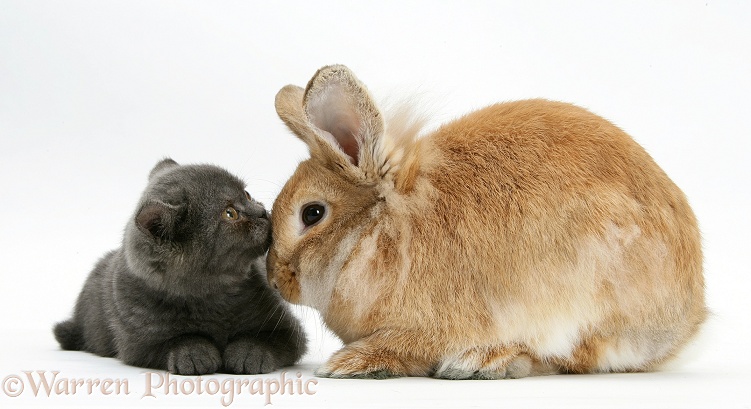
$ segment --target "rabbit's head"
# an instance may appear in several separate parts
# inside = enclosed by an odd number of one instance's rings
[[[290,85],[283,88],[276,96],[276,109],[281,119],[308,146],[311,157],[300,164],[277,198],[272,211],[273,243],[268,260],[269,280],[288,301],[313,306],[325,312],[341,271],[352,259],[353,254],[369,251],[361,241],[362,237],[389,216],[382,203],[395,200],[414,189],[417,167],[415,134],[419,128],[418,121],[407,119],[398,120],[387,129],[381,113],[366,89],[345,66],[336,65],[321,68],[311,80],[306,89]]]

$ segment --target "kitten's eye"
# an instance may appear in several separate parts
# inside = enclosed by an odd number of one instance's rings
[[[223,219],[230,221],[234,221],[238,220],[239,216],[239,215],[236,209],[232,207],[227,207],[222,214]]]
[[[325,215],[325,208],[322,204],[313,203],[305,206],[302,212],[302,218],[303,224],[307,227],[317,224]]]
[[[246,197],[249,201],[252,201],[250,194],[246,191],[244,192]]]

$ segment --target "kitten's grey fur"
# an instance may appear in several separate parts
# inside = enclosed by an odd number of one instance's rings
[[[242,181],[223,169],[208,165],[180,165],[166,158],[155,166],[135,214],[126,227],[122,247],[105,255],[90,274],[77,301],[73,317],[54,326],[54,334],[63,349],[88,351],[105,357],[117,357],[129,365],[166,370],[181,375],[206,374],[220,371],[239,374],[267,373],[280,367],[294,364],[305,351],[305,337],[300,325],[280,298],[266,285],[264,256],[270,243],[270,223],[266,210],[246,194]]]

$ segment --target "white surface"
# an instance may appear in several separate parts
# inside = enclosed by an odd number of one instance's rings
[[[306,150],[283,126],[273,110],[274,95],[285,83],[305,84],[319,66],[334,63],[348,64],[377,97],[418,95],[435,114],[435,124],[496,101],[541,97],[578,103],[615,122],[640,142],[688,195],[703,229],[708,303],[715,314],[700,340],[673,368],[659,373],[545,377],[508,381],[443,381],[427,379],[368,381],[317,380],[316,394],[272,397],[273,406],[330,407],[751,407],[748,390],[749,345],[749,163],[751,68],[751,10],[748,2],[685,1],[471,2],[228,2],[76,1],[56,2],[0,0],[0,226],[2,336],[0,342],[0,379],[27,371],[59,371],[67,379],[129,379],[131,394],[34,397],[29,388],[17,399],[0,392],[0,407],[62,405],[81,407],[102,405],[197,406],[221,407],[220,395],[160,396],[143,398],[144,371],[89,354],[59,351],[50,331],[53,323],[67,317],[83,282],[97,258],[120,243],[122,229],[156,160],[168,155],[180,162],[214,162],[247,179],[249,191],[269,205]],[[297,306],[311,338],[309,353],[300,368],[303,380],[340,345],[320,324],[315,312]],[[232,407],[262,407],[262,396],[237,395]]]

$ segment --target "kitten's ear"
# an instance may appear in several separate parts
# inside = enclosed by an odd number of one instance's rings
[[[175,229],[179,214],[180,207],[171,205],[158,201],[153,201],[145,204],[136,215],[135,222],[139,230],[149,235],[155,239],[166,240],[170,240],[174,238]]]
[[[149,174],[149,181],[157,174],[163,170],[169,168],[176,166],[179,166],[179,164],[170,158],[165,158],[156,164]]]

